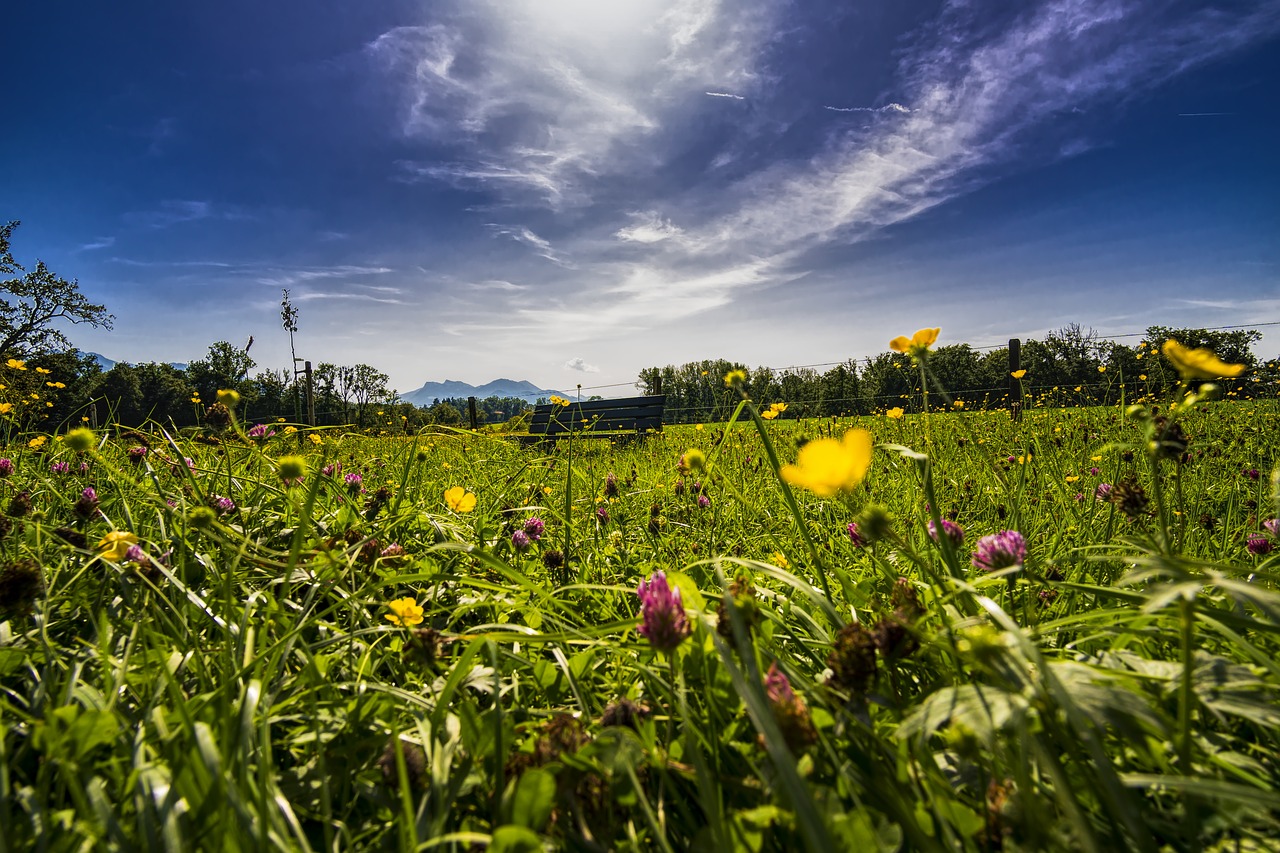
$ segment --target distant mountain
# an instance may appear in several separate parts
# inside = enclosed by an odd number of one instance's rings
[[[568,398],[570,395],[565,392],[549,389],[540,389],[531,382],[520,380],[498,379],[480,386],[474,386],[464,382],[451,380],[443,382],[428,382],[418,389],[401,394],[401,399],[417,406],[430,405],[436,399],[475,397],[481,399],[494,396],[501,397],[515,397],[534,403],[538,398],[556,395]]]
[[[110,371],[118,362],[108,358],[99,353],[86,351],[82,354],[91,357],[97,362],[102,371]],[[180,370],[186,370],[188,364],[184,363],[168,363],[174,368]]]

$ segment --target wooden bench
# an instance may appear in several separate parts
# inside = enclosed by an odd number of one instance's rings
[[[579,437],[611,439],[641,437],[648,431],[661,431],[665,395],[573,402],[566,406],[555,406],[551,404],[540,404],[534,408],[529,427],[529,441],[552,441],[575,435]]]

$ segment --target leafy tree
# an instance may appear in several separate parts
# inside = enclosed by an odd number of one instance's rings
[[[362,427],[365,425],[367,407],[372,404],[382,403],[391,399],[392,393],[389,387],[389,376],[366,364],[357,364],[351,370],[349,377],[349,389],[351,397],[357,408],[357,424]]]
[[[0,290],[10,298],[0,299],[0,354],[29,357],[42,353],[72,349],[71,343],[55,325],[63,321],[76,325],[85,323],[95,327],[112,328],[114,317],[106,311],[105,306],[90,302],[80,291],[77,280],[68,281],[49,270],[43,261],[37,260],[35,270],[28,271],[15,260],[10,249],[11,234],[20,222],[14,221],[0,227],[0,275],[16,275],[0,282]]]
[[[105,404],[107,411],[100,414],[105,419],[109,417],[119,424],[139,427],[149,420],[186,426],[195,422],[195,411],[190,399],[194,391],[185,373],[169,364],[152,362],[134,365],[120,362],[101,376],[94,391],[94,396]]]
[[[218,390],[230,389],[237,390],[247,404],[257,398],[257,389],[247,379],[249,373],[257,364],[245,351],[237,348],[225,341],[219,341],[209,346],[206,358],[191,362],[187,369],[187,377],[206,404],[212,402]]]

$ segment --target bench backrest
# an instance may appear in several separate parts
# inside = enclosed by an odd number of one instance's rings
[[[665,395],[575,402],[554,412],[551,403],[535,406],[529,428],[530,433],[552,435],[584,430],[593,432],[661,430]]]

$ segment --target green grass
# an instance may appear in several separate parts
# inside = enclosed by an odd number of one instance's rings
[[[0,587],[0,850],[79,849],[540,850],[1008,849],[1133,850],[1268,849],[1279,831],[1280,609],[1273,555],[1251,555],[1245,540],[1277,513],[1269,479],[1279,452],[1273,402],[1205,403],[1177,416],[1189,439],[1184,462],[1148,452],[1166,426],[1116,409],[1030,410],[1018,424],[1000,412],[834,421],[757,421],[672,429],[641,443],[577,442],[527,450],[498,437],[460,433],[382,439],[322,430],[319,445],[281,435],[260,446],[228,432],[214,445],[153,431],[103,439],[81,455],[54,440],[38,451],[15,439],[0,506],[8,506]],[[852,425],[871,429],[879,446],[865,482],[832,500],[782,489],[762,435],[785,465],[804,441],[841,434]],[[657,652],[638,633],[637,583],[660,570],[681,590],[692,633],[671,655]],[[1021,570],[987,576],[968,563],[977,539],[1008,528],[1024,533],[1030,549]],[[874,504],[893,518],[886,537],[858,548],[845,528]],[[136,534],[143,562],[104,560],[95,546],[112,529]],[[1136,484],[1150,502],[1138,513],[1093,497],[1097,484]],[[924,528],[934,513],[963,525],[966,542],[946,554]],[[415,629],[391,624],[387,601],[412,596],[425,612]],[[299,485],[282,484],[274,460],[301,452],[311,468]],[[510,535],[536,515],[546,533],[524,553]],[[679,456],[694,446],[706,452],[711,470],[678,475]],[[474,511],[452,512],[443,492],[459,485],[478,497]],[[74,506],[84,487],[95,487],[101,504],[85,518]],[[773,666],[795,694],[786,700],[764,680]],[[219,496],[235,502],[232,511],[194,512]],[[145,440],[151,451],[135,466],[126,451]]]

